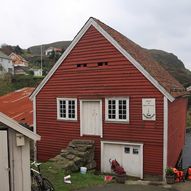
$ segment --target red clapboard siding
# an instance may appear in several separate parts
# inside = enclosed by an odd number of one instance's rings
[[[179,155],[184,146],[185,138],[186,117],[187,107],[187,98],[180,98],[173,101],[175,102],[169,103],[169,120],[168,139],[168,166],[175,166]]]
[[[91,26],[57,70],[42,89],[36,98],[37,128],[37,132],[42,136],[42,140],[38,144],[38,158],[41,160],[46,160],[58,154],[62,148],[65,148],[72,139],[80,138],[96,140],[96,160],[99,168],[100,166],[100,140],[128,141],[144,143],[144,173],[151,173],[162,174],[163,149],[163,95],[112,45],[92,26]],[[87,136],[80,137],[80,111],[79,100],[85,98],[91,99],[96,98],[102,99],[103,107],[103,138],[92,136]],[[105,108],[104,104],[106,96],[129,96],[130,102],[130,120],[129,124],[111,123],[105,123]],[[78,118],[76,122],[68,122],[56,120],[56,97],[73,97],[78,98]],[[142,98],[156,98],[156,109],[157,117],[156,121],[142,121]],[[97,62],[108,62],[108,66],[97,66]],[[77,64],[87,64],[87,67],[77,67]]]

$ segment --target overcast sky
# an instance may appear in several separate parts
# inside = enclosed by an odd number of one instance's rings
[[[191,0],[0,0],[1,7],[0,16],[1,29],[0,32],[0,44],[6,43],[12,45],[18,45],[23,48],[27,48],[31,46],[36,45],[65,40],[72,40],[77,33],[88,19],[91,16],[95,17],[110,26],[114,28],[138,44],[146,48],[161,49],[176,54],[180,60],[182,60],[187,68],[191,69]]]

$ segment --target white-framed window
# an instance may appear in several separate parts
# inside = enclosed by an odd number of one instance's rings
[[[57,119],[66,120],[77,120],[77,99],[73,98],[57,98]]]
[[[121,97],[117,98],[116,97],[114,98],[106,98],[105,101],[105,106],[106,106],[105,110],[106,118],[105,116],[106,121],[123,122],[129,122],[129,97],[124,97],[126,98]]]

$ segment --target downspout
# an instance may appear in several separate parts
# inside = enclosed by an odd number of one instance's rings
[[[168,148],[168,100],[164,95],[163,104],[163,180],[165,180],[165,171],[167,167],[167,156],[168,152],[167,154]]]

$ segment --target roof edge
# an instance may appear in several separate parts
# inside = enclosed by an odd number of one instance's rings
[[[62,55],[55,64],[46,76],[42,81],[37,87],[34,91],[30,96],[29,99],[33,100],[34,98],[40,91],[47,82],[58,68],[60,65],[68,55],[71,51],[81,38],[91,25],[93,21],[93,19],[91,16],[88,20],[80,30],[74,38],[71,43],[68,47],[64,52]]]
[[[159,84],[159,82],[146,71],[142,65],[138,62],[122,47],[120,45],[117,41],[100,26],[97,22],[93,20],[93,26],[109,41],[113,46],[117,48],[117,50],[123,54],[140,72],[158,89],[169,101],[173,102],[176,99],[170,94],[169,94],[163,86]]]
[[[11,118],[1,112],[0,113],[0,122],[1,122],[11,128],[26,136],[35,141],[37,141],[41,139],[40,135],[36,134],[33,132],[29,130],[25,127],[21,125]]]

